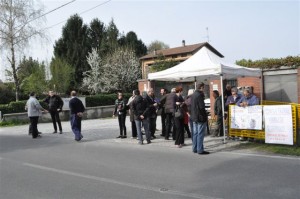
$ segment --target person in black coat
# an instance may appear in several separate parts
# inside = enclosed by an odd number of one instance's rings
[[[72,91],[71,94],[71,100],[69,101],[69,105],[71,116],[70,118],[71,122],[71,127],[73,132],[75,136],[75,140],[77,141],[80,141],[83,137],[81,133],[81,122],[83,115],[84,110],[85,112],[85,108],[81,100],[77,98],[77,94],[76,91]]]
[[[214,134],[213,133],[213,137],[218,136],[223,136],[223,120],[222,103],[222,99],[217,90],[214,90],[213,93],[213,97],[215,98],[214,109],[214,114],[217,120],[217,128]]]
[[[174,116],[176,105],[176,101],[177,97],[176,94],[176,90],[177,89],[173,88],[170,93],[166,96],[165,108],[166,118],[166,129],[165,140],[169,140],[169,135],[171,134],[171,130],[173,127],[172,137],[174,141],[175,139],[176,131],[174,127]]]
[[[120,134],[117,138],[127,138],[126,127],[126,118],[127,110],[126,101],[123,97],[123,95],[120,91],[118,94],[118,99],[115,100],[115,108],[113,113],[113,117],[118,116],[118,120],[119,124]]]
[[[132,108],[136,125],[139,142],[139,144],[143,145],[143,138],[141,130],[142,124],[143,124],[145,131],[146,138],[147,142],[147,144],[150,144],[151,142],[151,137],[149,129],[149,123],[147,119],[149,116],[149,105],[147,101],[140,95],[140,91],[139,90],[135,90],[134,92],[135,94],[135,98],[132,103]]]
[[[162,132],[160,136],[161,136],[165,137],[166,131],[166,118],[165,107],[166,97],[168,92],[166,88],[161,88],[160,92],[161,96],[159,106],[159,110],[161,110],[161,120],[162,128]]]
[[[158,103],[155,101],[154,92],[152,88],[150,88],[148,92],[146,97],[144,98],[146,99],[148,104],[149,104],[149,111],[148,115],[149,115],[148,119],[149,125],[149,129],[151,134],[151,138],[156,138],[155,133],[156,127],[156,123],[157,115],[156,108],[158,107]]]
[[[205,97],[203,92],[204,88],[204,83],[199,83],[201,84],[197,85],[197,89],[193,94],[191,98],[191,118],[193,122],[193,129],[194,127],[193,134],[193,145],[192,149],[194,153],[197,153],[201,155],[209,154],[209,152],[205,151],[204,148],[203,143],[206,129],[207,121],[207,112],[206,114],[204,99]]]
[[[61,112],[64,103],[60,96],[56,95],[53,91],[49,91],[48,96],[44,101],[44,102],[48,104],[48,110],[51,116],[52,121],[54,129],[54,132],[52,133],[57,133],[57,123],[59,128],[60,134],[62,134],[62,128],[61,121],[59,116],[59,112]]]

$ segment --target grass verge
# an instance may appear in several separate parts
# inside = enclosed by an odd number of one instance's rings
[[[284,155],[299,156],[300,156],[300,147],[295,146],[283,145],[268,144],[260,143],[242,143],[236,147],[238,148],[236,149],[250,149],[258,151],[266,152],[271,153]]]
[[[0,124],[0,128],[3,127],[17,126],[20,125],[28,124],[28,122],[13,121],[8,121],[10,122],[5,121],[1,121]]]

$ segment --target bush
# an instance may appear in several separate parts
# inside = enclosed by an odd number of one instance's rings
[[[114,105],[116,98],[117,100],[117,95],[115,94],[100,94],[92,96],[87,96],[86,99],[86,106],[89,107],[101,106]],[[131,94],[125,93],[127,94],[123,94],[124,98],[127,100],[128,100],[130,96],[131,98]]]
[[[115,94],[97,94],[99,95],[90,96],[86,96],[86,106],[88,107],[105,106],[110,105],[114,105],[115,100],[117,99],[117,95]],[[0,104],[0,110],[2,114],[17,113],[26,112],[25,107],[27,100],[23,100],[25,101],[11,102],[8,104]],[[47,109],[48,107],[48,105],[44,102],[41,100],[39,100],[40,103],[43,108]],[[126,93],[128,94],[123,94],[125,99],[128,100],[131,95],[131,94]]]

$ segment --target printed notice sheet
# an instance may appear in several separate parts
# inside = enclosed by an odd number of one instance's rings
[[[241,129],[258,130],[262,130],[262,106],[250,106],[243,108],[245,107],[234,106],[230,106],[231,115],[230,128],[233,129]]]
[[[267,143],[280,144],[293,145],[293,129],[292,116],[292,112],[291,105],[272,105],[263,107],[265,124],[265,142]]]

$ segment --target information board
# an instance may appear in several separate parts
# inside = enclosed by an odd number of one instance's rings
[[[258,130],[262,130],[262,106],[252,106],[244,107],[234,106],[230,106],[231,119],[230,124],[231,129],[239,129]]]
[[[292,116],[292,112],[291,105],[266,105],[263,109],[264,113],[265,129],[265,142],[267,143],[280,144],[293,145],[293,129]]]

